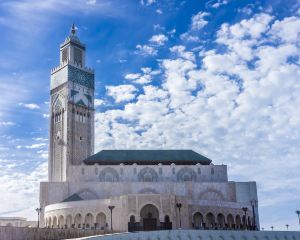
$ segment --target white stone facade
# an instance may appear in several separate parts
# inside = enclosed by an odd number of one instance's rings
[[[109,205],[115,206],[113,213],[113,229],[121,231],[127,231],[130,217],[134,216],[136,222],[141,222],[141,209],[145,206],[151,204],[158,210],[158,225],[165,221],[165,216],[169,216],[173,228],[179,228],[179,217],[176,202],[182,203],[181,216],[182,228],[193,228],[216,227],[214,223],[220,228],[225,228],[226,226],[242,228],[242,219],[244,215],[241,207],[248,207],[247,220],[251,226],[254,219],[250,202],[257,199],[255,182],[240,183],[228,181],[226,165],[207,165],[181,166],[172,164],[168,165],[145,166],[139,165],[99,166],[72,166],[68,182],[55,182],[41,183],[41,199],[47,200],[41,203],[45,206],[45,213],[44,217],[46,226],[72,227],[93,227],[110,228],[110,218]],[[79,196],[84,200],[68,202],[61,202],[74,194]],[[196,177],[192,181],[181,179],[184,174]],[[154,175],[148,179],[144,179],[142,174],[148,171]],[[97,221],[97,214],[103,214],[105,222]],[[256,207],[256,224],[258,224],[258,216]],[[80,215],[80,220],[74,218]]]

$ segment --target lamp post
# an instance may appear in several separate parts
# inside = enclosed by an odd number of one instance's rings
[[[251,203],[253,215],[253,230],[257,230],[256,221],[255,208],[257,205],[257,200],[251,200]]]
[[[108,206],[109,209],[111,214],[111,231],[113,231],[112,222],[112,212],[115,207],[116,206]]]
[[[39,228],[39,225],[40,213],[42,210],[41,206],[40,208],[36,208],[35,210],[37,211],[38,215],[38,223],[37,227]]]
[[[179,214],[180,226],[180,230],[181,228],[181,217],[180,210],[182,206],[182,204],[180,203],[176,203],[176,207],[178,208]]]
[[[247,207],[243,207],[242,209],[244,212],[244,228],[247,229],[246,224],[247,220],[246,215],[248,208]]]
[[[284,225],[286,226],[288,232],[289,224]]]
[[[300,224],[300,211],[298,210],[297,209],[296,213],[298,216],[299,222],[299,226]]]

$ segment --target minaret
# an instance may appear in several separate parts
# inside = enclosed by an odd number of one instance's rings
[[[76,35],[76,29],[73,23],[70,34],[60,46],[60,62],[59,66],[51,70],[50,103],[50,139],[48,168],[49,170],[49,181],[68,181],[68,165],[78,165],[82,163],[84,159],[93,154],[94,148],[94,72],[92,69],[85,67],[85,45],[81,43],[79,39]]]

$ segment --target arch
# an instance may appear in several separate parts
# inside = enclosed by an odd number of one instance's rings
[[[157,207],[152,204],[147,204],[143,206],[140,211],[141,222],[143,227],[143,230],[147,231],[150,230],[156,230],[159,223],[159,211]]]
[[[205,224],[206,228],[211,229],[213,229],[215,226],[215,216],[210,212],[206,214]]]
[[[72,216],[70,215],[69,214],[66,218],[66,226],[67,228],[71,228],[72,226]]]
[[[182,181],[180,182],[187,181],[196,181],[197,179],[197,175],[193,169],[187,167],[183,167],[185,168],[180,169],[177,174],[177,181]]]
[[[94,218],[92,214],[91,213],[87,213],[84,220],[85,228],[90,228],[94,227]]]
[[[74,218],[74,222],[75,228],[81,228],[82,226],[82,217],[80,213],[79,213],[77,214],[76,214]]]
[[[99,177],[100,181],[105,182],[115,182],[119,181],[119,176],[118,172],[114,169],[110,167],[107,167],[101,171]]]
[[[87,200],[93,200],[98,199],[98,197],[96,193],[88,189],[83,189],[78,192],[76,194],[82,198],[82,199]]]
[[[247,225],[250,230],[252,226],[252,221],[250,216],[248,216]]]
[[[220,229],[224,229],[225,227],[225,216],[221,213],[220,212],[217,216],[217,222],[218,226],[216,226]]]
[[[131,214],[129,222],[131,223],[135,223],[136,222],[135,217],[136,216],[132,215]]]
[[[62,103],[59,97],[55,102],[54,105],[54,111],[55,113],[59,113],[61,111],[62,107]]]
[[[58,219],[58,227],[60,228],[64,228],[64,218],[61,214]]]
[[[106,227],[107,226],[106,221],[106,215],[102,212],[100,213],[98,213],[96,217],[96,228],[104,230]]]
[[[242,223],[240,215],[236,215],[236,222],[235,220],[236,224],[236,229],[241,229],[242,227]]]
[[[169,223],[170,223],[170,219],[169,215],[165,215],[164,220],[164,222]]]
[[[200,212],[196,212],[193,216],[193,221],[194,227],[195,229],[199,229],[202,228],[203,224],[203,217],[201,213]]]
[[[138,180],[144,182],[154,182],[158,181],[158,175],[155,170],[149,167],[144,167],[146,168],[141,169],[138,175]]]
[[[53,218],[53,223],[52,228],[57,228],[57,218],[55,215]]]
[[[7,223],[6,226],[8,227],[12,227],[13,226],[12,223]]]
[[[48,223],[47,227],[50,227],[48,228],[52,227],[52,218],[50,217],[48,217]]]
[[[209,189],[209,190],[204,191],[199,194],[199,199],[201,200],[218,201],[224,201],[225,199],[225,198],[221,192],[217,190],[213,189]]]
[[[234,218],[232,214],[228,214],[227,219],[227,225],[229,229],[233,229],[234,227]]]
[[[145,188],[141,190],[138,192],[141,194],[159,194],[155,189],[149,188]]]

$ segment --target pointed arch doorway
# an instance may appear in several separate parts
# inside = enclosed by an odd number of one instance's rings
[[[151,204],[147,204],[141,209],[140,213],[142,224],[143,231],[151,231],[158,230],[159,228],[159,212],[157,208],[153,205]]]

